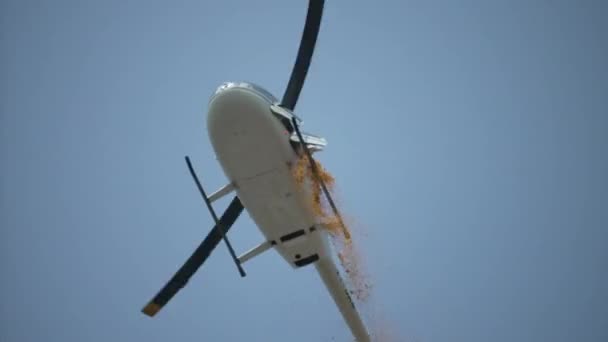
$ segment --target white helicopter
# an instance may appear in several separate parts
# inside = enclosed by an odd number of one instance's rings
[[[309,134],[302,133],[299,129],[300,120],[293,112],[309,67],[320,27],[324,1],[310,0],[305,25],[296,61],[285,94],[280,102],[269,92],[252,83],[227,82],[221,85],[210,99],[207,119],[208,133],[218,161],[230,182],[208,197],[194,172],[188,156],[186,160],[190,172],[216,224],[204,240],[172,278],[141,311],[149,316],[153,316],[183,287],[223,238],[241,275],[245,276],[242,264],[273,247],[294,269],[314,265],[355,338],[363,342],[370,341],[370,336],[332,258],[329,233],[315,215],[311,202],[311,188],[297,184],[291,168],[302,157],[308,158],[312,170],[336,216],[344,228],[342,220],[311,156],[312,152],[321,151],[326,145],[325,139]],[[267,240],[238,257],[225,235],[245,208]],[[219,219],[211,203],[233,192],[237,194]]]

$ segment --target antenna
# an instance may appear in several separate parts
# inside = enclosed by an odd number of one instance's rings
[[[296,119],[292,117],[292,123],[302,146],[309,160],[311,167],[313,173],[317,180],[320,184],[325,195],[335,215],[338,219],[341,226],[346,239],[349,240],[350,238],[350,234],[346,228],[346,227],[331,196],[330,195],[323,180],[320,176],[315,162],[310,151],[307,146],[299,129]]]

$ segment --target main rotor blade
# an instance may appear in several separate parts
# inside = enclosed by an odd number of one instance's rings
[[[306,20],[298,53],[290,78],[288,85],[283,96],[281,106],[290,110],[294,110],[296,104],[303,86],[311,61],[320,27],[324,4],[324,0],[310,0],[308,8]]]
[[[188,281],[206,260],[222,239],[222,233],[216,224],[206,237],[182,266],[171,279],[157,294],[142,310],[143,313],[152,317],[165,306],[179,290],[185,286]],[[219,220],[224,230],[226,234],[242,212],[244,208],[238,197],[235,197]]]

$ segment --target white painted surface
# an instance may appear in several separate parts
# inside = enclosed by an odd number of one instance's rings
[[[320,276],[331,295],[339,310],[354,336],[358,342],[369,342],[370,338],[367,331],[347,289],[346,288],[338,271],[335,265],[331,259],[324,259],[326,260],[321,260],[315,264],[317,270]]]
[[[358,313],[352,304],[331,257],[328,233],[319,227],[313,233],[309,230],[316,223],[311,204],[306,200],[310,196],[307,189],[298,186],[291,174],[290,165],[298,159],[289,142],[290,135],[270,110],[272,104],[264,94],[247,87],[223,87],[214,95],[209,104],[208,123],[208,133],[219,162],[229,180],[234,184],[238,196],[248,212],[267,240],[276,242],[275,249],[292,267],[296,268],[295,261],[317,253],[320,259],[316,264],[317,269],[354,336],[361,341],[368,341],[367,333]],[[306,230],[306,234],[282,244],[281,237],[301,229]]]

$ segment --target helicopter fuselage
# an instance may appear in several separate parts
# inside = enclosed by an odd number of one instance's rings
[[[271,242],[280,255],[293,267],[304,266],[328,255],[326,233],[317,225],[306,187],[296,184],[291,168],[297,162],[298,156],[290,139],[290,132],[277,116],[270,110],[272,98],[255,88],[237,85],[221,88],[210,100],[207,121],[208,133],[218,161],[242,203],[251,217],[267,240]]]
[[[210,100],[207,121],[208,133],[218,161],[243,205],[266,239],[283,258],[294,268],[314,264],[321,278],[354,336],[360,341],[369,341],[369,336],[359,314],[332,258],[329,233],[314,215],[311,198],[311,185],[298,184],[292,173],[292,168],[298,160],[298,146],[294,143],[293,134],[288,121],[270,108],[278,102],[268,92],[250,84],[231,84],[222,85]],[[307,135],[304,142],[312,149],[322,149],[325,143],[322,138]]]

